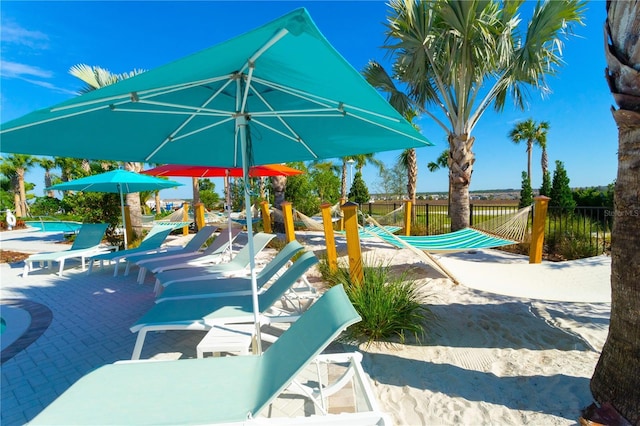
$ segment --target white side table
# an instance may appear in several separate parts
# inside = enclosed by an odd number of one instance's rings
[[[255,328],[255,324],[236,324],[232,325],[221,325],[213,326],[197,346],[197,358],[203,358],[205,353],[211,352],[215,356],[223,352],[235,353],[239,355],[247,355],[249,354]]]

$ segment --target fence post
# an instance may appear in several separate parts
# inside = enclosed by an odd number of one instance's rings
[[[292,206],[290,202],[285,201],[281,203],[281,206],[284,218],[285,232],[285,238],[286,244],[295,240],[294,224],[293,221]]]
[[[473,204],[470,204],[470,215],[469,220],[470,226],[473,226],[473,216],[474,218],[473,209]]]
[[[410,236],[411,227],[412,205],[412,204],[411,200],[406,200],[405,202],[404,223],[404,231],[406,236]]]
[[[541,263],[544,241],[544,233],[547,210],[550,198],[545,196],[538,196],[533,198],[535,202],[534,207],[534,212],[530,250],[529,263],[532,264]]]
[[[265,233],[272,233],[271,220],[269,205],[268,201],[264,200],[260,203],[260,205],[262,216],[263,229]]]
[[[362,284],[364,280],[362,260],[358,226],[357,209],[358,205],[353,202],[347,202],[341,206],[344,216],[347,245],[347,249],[350,271],[350,277],[354,284]]]
[[[320,206],[321,210],[324,228],[326,247],[326,252],[328,267],[331,272],[336,272],[338,268],[337,259],[337,255],[334,232],[332,219],[331,218],[331,209],[332,205],[328,203],[324,203]]]
[[[429,203],[425,204],[425,235],[429,235],[429,227],[430,223],[429,212]]]

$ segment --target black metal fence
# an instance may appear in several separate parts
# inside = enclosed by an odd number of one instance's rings
[[[609,253],[613,220],[610,207],[578,207],[569,211],[549,206],[545,228],[545,252],[557,255],[561,258],[579,258]],[[412,235],[434,235],[450,232],[450,221],[448,209],[448,205],[444,203],[417,203],[413,206],[414,212],[412,223]],[[518,211],[518,205],[501,204],[470,203],[470,225],[482,227],[482,222],[501,217],[511,215]],[[361,210],[385,224],[396,224],[402,226],[404,219],[404,210],[397,210],[405,204],[401,202],[389,203],[381,202],[360,205]],[[532,215],[530,214],[529,220],[531,224]]]

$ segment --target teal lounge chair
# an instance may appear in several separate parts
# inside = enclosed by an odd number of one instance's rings
[[[178,282],[166,288],[161,295],[155,302],[158,303],[170,300],[243,295],[251,295],[251,277],[230,277],[226,278]],[[299,252],[304,248],[300,243],[295,240],[287,244],[256,276],[258,290],[262,291],[264,285],[268,282]]]
[[[137,264],[137,262],[147,259],[161,259],[165,256],[179,257],[192,255],[198,252],[201,248],[217,229],[215,226],[205,226],[197,232],[184,246],[167,252],[143,253],[126,257],[127,264],[124,275],[128,275],[131,264]]]
[[[41,264],[46,261],[50,270],[53,266],[53,262],[59,262],[59,268],[58,274],[62,276],[66,259],[75,258],[80,258],[82,263],[82,269],[85,270],[85,260],[90,256],[107,251],[106,249],[101,249],[100,245],[108,226],[107,223],[83,224],[80,229],[70,249],[65,251],[41,253],[30,255],[25,261],[23,277],[27,277],[29,272],[33,270],[33,263],[38,262]]]
[[[165,288],[174,283],[184,281],[209,280],[217,275],[228,275],[241,272],[249,266],[251,258],[248,244],[241,248],[231,260],[227,262],[209,266],[191,267],[160,272],[156,274],[156,284],[154,289],[157,295]],[[254,257],[264,249],[267,245],[276,235],[261,232],[254,235],[253,239],[254,243]]]
[[[135,323],[130,329],[133,333],[138,333],[133,352],[132,359],[139,359],[147,332],[152,331],[179,330],[209,330],[213,325],[234,324],[254,321],[252,294],[239,296],[197,298],[193,299],[171,300],[156,304]],[[266,324],[275,318],[268,318],[268,312],[274,305],[295,283],[309,268],[319,261],[312,253],[306,252],[276,280],[269,287],[264,293],[258,295],[260,311]],[[300,312],[296,312],[277,319],[284,321],[295,321]]]
[[[174,249],[179,249],[179,247],[161,249],[161,246],[170,233],[176,228],[173,224],[165,224],[154,226],[145,237],[138,247],[130,249],[113,252],[99,254],[91,257],[89,260],[88,274],[91,274],[94,262],[100,261],[101,268],[104,261],[111,261],[115,262],[114,277],[118,275],[119,264],[120,260],[125,260],[129,256],[145,253],[156,253],[162,250],[167,251]]]
[[[74,384],[32,420],[31,425],[103,424],[116,425],[196,424],[289,425],[296,424],[331,425],[381,425],[390,424],[387,416],[381,412],[366,375],[361,368],[358,353],[325,355],[320,354],[343,330],[361,319],[340,285],[328,291],[260,356],[236,356],[166,361],[126,361],[104,366],[86,375]],[[321,414],[308,417],[262,417],[270,414],[268,408],[280,395],[285,395],[299,386],[295,378],[315,360],[335,358],[339,355],[350,364],[348,373],[352,380],[358,403],[358,413],[326,414],[321,402],[314,400]],[[326,392],[315,389],[308,396],[312,398]]]
[[[135,263],[139,266],[138,282],[140,284],[144,283],[147,271],[154,273],[176,269],[182,269],[194,266],[202,266],[221,261],[223,253],[230,252],[230,246],[242,230],[238,228],[232,228],[230,234],[227,229],[220,233],[208,247],[201,253],[194,253],[187,255],[181,255],[175,258],[172,253],[163,253],[159,259],[160,254],[140,260]]]

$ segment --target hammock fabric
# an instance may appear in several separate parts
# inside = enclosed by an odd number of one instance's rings
[[[467,228],[446,234],[427,236],[413,236],[389,235],[389,231],[374,226],[366,228],[368,232],[399,248],[406,248],[406,243],[415,248],[433,253],[462,251],[472,249],[490,248],[516,244],[519,242],[498,237],[473,228]]]

